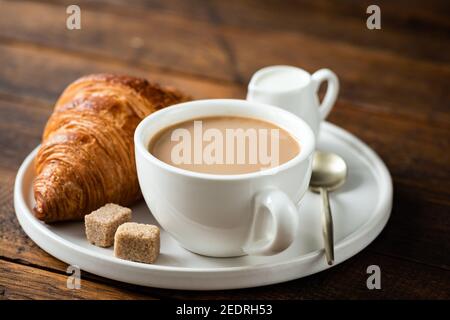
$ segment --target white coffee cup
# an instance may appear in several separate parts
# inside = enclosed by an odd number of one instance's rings
[[[315,137],[309,126],[302,120],[288,112],[272,106],[240,100],[226,99],[213,99],[188,102],[169,107],[154,113],[143,120],[136,129],[134,138],[137,169],[140,186],[147,205],[158,222],[168,232],[186,249],[204,255],[218,257],[228,257],[249,254],[271,255],[282,251],[290,245],[298,233],[298,211],[296,205],[308,189],[311,173],[312,156],[315,146]],[[254,118],[271,122],[286,130],[300,142],[300,151],[293,159],[279,166],[261,171],[243,174],[226,175],[192,172],[172,166],[154,157],[148,150],[148,144],[155,135],[163,129],[183,121],[210,116],[238,116]]]

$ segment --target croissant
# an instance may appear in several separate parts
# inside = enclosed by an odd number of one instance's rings
[[[35,200],[34,213],[37,218],[46,222],[51,222],[82,219],[85,215],[109,202],[125,205],[130,205],[141,196],[135,166],[133,135],[136,127],[142,119],[153,112],[166,106],[188,100],[187,96],[174,89],[161,87],[142,79],[126,76],[96,74],[83,77],[68,86],[58,100],[44,130],[42,142],[35,161],[36,176],[33,186]]]

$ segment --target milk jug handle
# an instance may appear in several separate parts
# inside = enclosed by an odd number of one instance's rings
[[[317,71],[312,75],[312,81],[314,86],[315,93],[317,94],[321,83],[326,80],[328,85],[327,87],[327,91],[319,107],[319,110],[322,120],[326,118],[332,109],[337,98],[339,90],[339,82],[337,77],[335,73],[328,69],[321,69]]]

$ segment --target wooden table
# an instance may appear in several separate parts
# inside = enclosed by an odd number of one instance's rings
[[[380,1],[382,30],[366,29],[366,8],[372,1],[259,1],[255,0],[209,1],[159,0],[148,1],[104,0],[93,2],[85,0],[76,1],[81,7],[82,30],[66,30],[66,7],[75,1],[0,1],[0,297],[8,299],[73,299],[199,298],[203,299],[236,298],[310,299],[359,298],[450,298],[450,109],[450,40],[449,1]],[[41,133],[55,101],[66,85],[81,75],[98,72],[112,72],[132,74],[176,86],[190,93],[196,98],[245,97],[246,85],[253,72],[264,66],[274,64],[298,65],[312,72],[324,66],[334,70],[341,79],[341,94],[329,120],[360,137],[378,153],[390,169],[394,182],[394,208],[386,229],[367,249],[333,269],[309,277],[272,286],[242,290],[207,292],[175,291],[141,287],[117,282],[82,272],[82,290],[66,289],[66,265],[45,253],[28,238],[18,224],[13,207],[13,187],[15,175],[22,160],[40,141]],[[367,290],[368,265],[380,265],[382,290]]]

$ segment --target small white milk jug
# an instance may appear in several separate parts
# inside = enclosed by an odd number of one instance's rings
[[[325,119],[331,110],[336,100],[339,89],[339,82],[337,76],[330,69],[321,69],[317,71],[312,75],[302,69],[291,66],[281,66],[275,66],[265,67],[254,74],[248,86],[247,100],[259,102],[280,107],[293,113],[309,124],[317,138],[320,127],[320,122]],[[328,82],[327,92],[322,102],[320,104],[317,92],[323,80]]]

